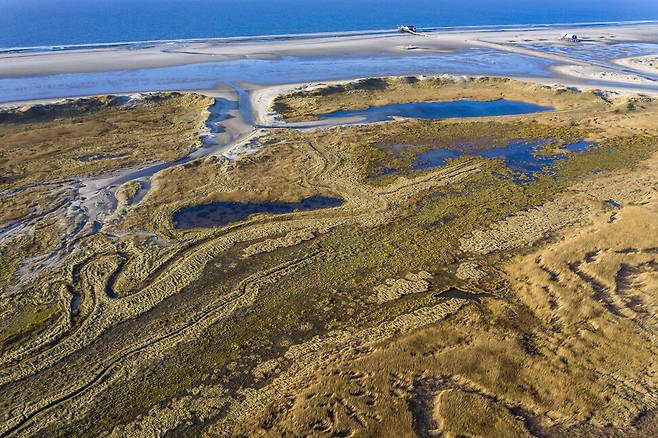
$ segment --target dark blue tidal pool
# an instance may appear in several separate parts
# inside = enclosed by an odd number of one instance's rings
[[[307,211],[337,207],[343,204],[343,199],[324,196],[312,196],[297,202],[280,202],[276,201],[259,203],[225,202],[216,202],[183,208],[174,213],[172,220],[174,227],[178,229],[209,228],[223,226],[248,219],[250,216],[261,213],[273,214],[273,215],[290,213],[298,211]]]
[[[402,117],[426,119],[483,117],[492,116],[515,115],[535,113],[550,110],[554,108],[525,102],[502,100],[484,101],[463,100],[439,102],[420,102],[370,107],[362,110],[347,110],[335,112],[319,116],[323,119],[329,119],[359,117],[367,123],[392,120],[396,117]]]
[[[503,161],[513,172],[513,178],[515,182],[520,183],[534,181],[539,174],[548,172],[557,161],[568,158],[567,154],[542,154],[540,149],[548,143],[546,140],[537,141],[516,140],[509,142],[506,146],[480,151],[476,150],[470,152],[471,154]],[[412,166],[415,169],[427,169],[445,164],[448,158],[455,158],[463,154],[460,152],[444,149],[433,149],[418,156]],[[591,143],[582,140],[575,143],[560,147],[576,154],[597,146]]]
[[[512,172],[512,177],[516,183],[530,182],[536,180],[538,175],[545,173],[550,173],[552,167],[557,162],[568,158],[568,154],[550,154],[542,153],[541,149],[554,140],[527,141],[522,139],[510,141],[506,146],[483,150],[473,149],[472,145],[465,144],[460,146],[461,150],[442,148],[431,149],[417,155],[411,165],[411,169],[418,171],[426,170],[445,165],[451,159],[455,159],[465,155],[476,155],[486,158],[502,160]],[[569,151],[573,153],[580,153],[598,147],[596,144],[581,140],[574,143],[561,146],[560,149]],[[390,174],[399,173],[402,169],[384,167],[375,174],[375,178]],[[394,145],[393,150],[405,147],[411,147],[408,145]]]

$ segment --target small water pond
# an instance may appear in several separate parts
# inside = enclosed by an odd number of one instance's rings
[[[448,160],[458,158],[465,154],[476,155],[486,158],[502,160],[513,172],[513,178],[515,182],[522,183],[534,181],[540,173],[550,173],[552,167],[557,161],[567,159],[569,154],[552,154],[542,153],[541,149],[553,140],[530,141],[520,139],[511,141],[505,146],[483,150],[473,149],[472,145],[459,145],[461,150],[442,148],[434,148],[417,155],[411,165],[411,170],[427,170],[447,164]],[[581,140],[574,143],[562,146],[560,149],[569,151],[573,153],[579,153],[598,146],[587,141]],[[383,167],[376,172],[374,178],[395,173],[399,173],[402,169]],[[395,145],[392,149],[397,151],[406,145]]]
[[[392,120],[396,117],[402,117],[426,119],[455,118],[453,117],[463,118],[528,114],[551,110],[554,108],[525,102],[505,100],[486,101],[462,100],[438,102],[420,102],[370,107],[362,110],[346,110],[318,116],[322,119],[350,118],[357,117],[362,118],[364,123]]]
[[[495,296],[488,293],[473,293],[467,292],[457,289],[449,289],[437,295],[440,297],[445,298],[453,298],[466,300],[475,302],[480,303],[483,298],[490,298]]]
[[[277,201],[258,203],[246,202],[216,202],[183,208],[174,213],[172,221],[176,229],[208,228],[222,226],[245,220],[254,214],[264,213],[276,215],[290,213],[298,211],[306,211],[338,207],[344,203],[342,199],[325,196],[312,196],[297,202],[281,202]]]

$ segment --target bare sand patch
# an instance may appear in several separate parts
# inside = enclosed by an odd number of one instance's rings
[[[658,55],[646,55],[635,57],[623,58],[615,60],[615,63],[628,68],[638,71],[650,74],[658,74]]]

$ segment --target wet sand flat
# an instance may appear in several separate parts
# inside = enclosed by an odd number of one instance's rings
[[[608,81],[614,89],[652,85],[653,78],[642,77],[647,71],[611,62],[602,67],[598,60],[580,57],[561,37],[565,34],[577,34],[588,47],[613,48],[622,43],[650,44],[657,41],[658,24],[629,24],[623,25],[573,26],[440,30],[413,35],[385,32],[277,37],[241,38],[115,46],[52,51],[0,52],[0,100],[5,102],[111,93],[171,90],[197,90],[214,88],[219,83],[249,82],[273,84],[355,79],[353,64],[361,65],[359,77],[413,74],[434,74],[439,73],[500,75],[545,82],[550,78],[570,86],[591,87],[593,81]]]

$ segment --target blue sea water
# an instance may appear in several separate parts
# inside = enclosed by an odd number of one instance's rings
[[[221,37],[392,29],[400,24],[410,23],[422,27],[435,27],[606,22],[658,20],[658,0],[469,0],[465,2],[450,0],[0,0],[0,48],[35,47]]]

